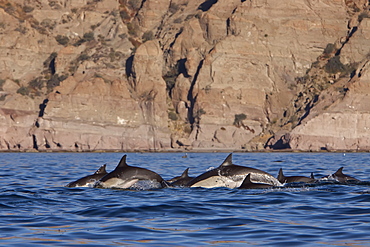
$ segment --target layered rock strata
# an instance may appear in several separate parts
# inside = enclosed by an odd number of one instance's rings
[[[286,1],[277,5],[274,1],[208,1],[186,0],[177,1],[87,0],[76,1],[62,0],[56,1],[0,0],[0,150],[79,151],[114,150],[128,151],[145,150],[266,150],[285,149],[306,151],[335,150],[368,150],[370,138],[368,127],[370,110],[367,106],[369,78],[370,26],[369,2],[364,0],[350,1]]]

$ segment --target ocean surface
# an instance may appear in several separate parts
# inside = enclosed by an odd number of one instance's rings
[[[106,163],[108,172],[114,169],[124,153],[0,153],[0,246],[201,246],[370,246],[370,153],[233,153],[233,164],[258,168],[275,176],[282,167],[286,176],[300,175],[308,176],[313,172],[316,178],[334,173],[339,167],[344,166],[343,172],[363,181],[358,184],[346,184],[326,183],[310,185],[299,185],[287,188],[244,190],[221,188],[171,188],[148,190],[122,190],[87,188],[64,188],[67,183],[93,173],[102,165]],[[189,166],[189,176],[195,176],[220,165],[229,153],[188,153],[187,158],[183,158],[184,153],[127,153],[127,164],[153,170],[166,179],[178,176]]]

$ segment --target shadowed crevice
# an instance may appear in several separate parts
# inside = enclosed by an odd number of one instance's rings
[[[45,99],[42,104],[39,105],[40,112],[39,113],[38,117],[43,117],[45,109],[49,100],[47,99]]]
[[[212,6],[218,2],[218,0],[208,0],[204,2],[200,5],[199,5],[198,9],[202,10],[203,11],[208,11]]]
[[[203,64],[204,60],[201,60],[199,64],[196,72],[192,81],[188,94],[188,99],[190,103],[190,105],[188,111],[188,119],[190,124],[193,125],[195,122],[194,112],[193,112],[197,97],[193,95],[193,91],[197,80],[198,76]]]
[[[125,70],[127,78],[131,77],[133,75],[133,71],[132,67],[133,65],[134,55],[130,56],[126,61],[125,68]]]
[[[35,135],[32,135],[33,144],[33,148],[36,150],[38,150],[38,148],[37,139]]]

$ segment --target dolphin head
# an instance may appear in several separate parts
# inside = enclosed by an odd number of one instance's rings
[[[83,177],[77,180],[66,185],[66,187],[88,187],[92,186],[103,177],[107,174],[106,169],[106,164],[104,164],[97,170],[96,170],[94,174]]]

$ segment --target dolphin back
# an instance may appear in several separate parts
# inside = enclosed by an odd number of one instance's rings
[[[354,182],[358,182],[361,181],[351,176],[347,175],[343,173],[343,168],[345,167],[341,167],[333,174],[332,175],[337,181],[341,183]]]
[[[286,181],[285,176],[284,176],[282,168],[280,168],[279,171],[277,178],[280,183],[285,183]]]
[[[299,176],[285,176],[283,173],[283,172],[282,168],[280,168],[277,179],[278,179],[279,182],[283,184],[286,183],[297,183],[301,182],[306,183],[311,183],[315,181],[315,179],[311,177]],[[312,174],[311,176],[313,176]]]
[[[103,174],[105,174],[103,175],[107,174],[106,168],[106,164],[102,165],[94,174],[94,175]]]
[[[188,173],[189,169],[188,167],[182,174],[181,176],[175,177],[167,181],[171,186],[183,187],[187,187],[187,185],[193,178],[194,177],[189,177]]]
[[[126,154],[121,159],[116,168],[111,172],[102,177],[96,184],[95,187],[108,188],[117,188],[126,189],[136,185],[135,184],[141,181],[148,181],[150,184],[150,181],[159,183],[159,187],[165,187],[168,185],[161,176],[155,172],[145,168],[130,166],[126,163]]]
[[[251,180],[251,176],[252,175],[248,174],[243,181],[239,188],[240,189],[260,189],[269,188],[273,187],[273,185],[261,183],[253,183]]]

